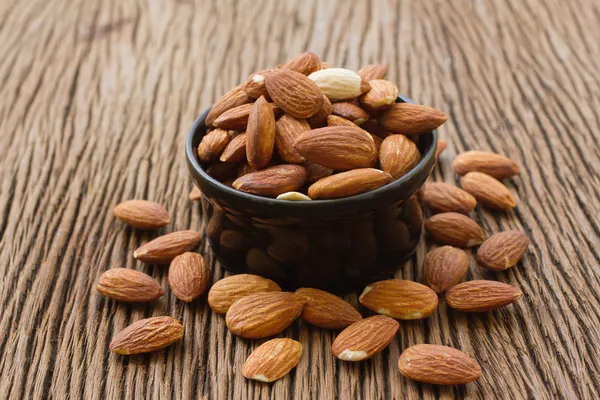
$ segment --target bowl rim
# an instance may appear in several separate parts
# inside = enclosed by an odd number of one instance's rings
[[[386,185],[371,191],[347,197],[336,199],[295,201],[283,200],[255,195],[237,190],[222,183],[210,176],[202,167],[196,158],[193,144],[197,131],[205,127],[205,119],[212,105],[197,117],[189,131],[186,139],[185,146],[188,168],[197,174],[203,181],[214,189],[220,191],[226,196],[244,200],[254,204],[258,202],[265,206],[271,206],[280,208],[301,209],[312,209],[336,206],[348,206],[367,201],[374,202],[385,197],[391,193],[400,189],[406,184],[417,177],[436,155],[438,142],[436,129],[419,135],[432,135],[433,143],[426,153],[422,155],[418,163],[408,173]],[[415,104],[414,100],[399,94],[396,102]]]

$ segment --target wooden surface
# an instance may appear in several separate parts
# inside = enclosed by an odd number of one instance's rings
[[[0,398],[150,398],[391,399],[414,398],[597,398],[600,389],[599,198],[600,190],[600,3],[594,0],[426,1],[225,1],[162,1],[0,0]],[[311,328],[298,322],[284,334],[302,341],[306,352],[294,373],[272,385],[250,383],[240,375],[241,365],[255,344],[227,334],[223,318],[212,313],[203,299],[189,306],[175,300],[171,292],[152,305],[128,306],[104,299],[94,289],[94,282],[107,267],[129,267],[150,273],[167,288],[166,268],[144,265],[133,260],[132,251],[153,235],[138,235],[113,219],[111,209],[120,201],[132,198],[150,199],[166,204],[174,221],[165,230],[200,228],[201,208],[186,198],[192,184],[184,162],[183,141],[194,118],[216,98],[257,69],[276,64],[303,50],[311,50],[328,62],[355,69],[375,60],[389,63],[389,78],[398,83],[402,94],[447,112],[451,119],[439,132],[450,144],[435,170],[434,179],[455,182],[450,163],[455,154],[468,149],[492,150],[509,155],[522,165],[523,174],[508,184],[521,201],[514,212],[495,214],[478,208],[473,215],[489,233],[512,228],[526,231],[533,242],[521,265],[505,273],[484,273],[472,258],[469,278],[489,277],[520,286],[525,296],[514,306],[484,315],[467,315],[449,310],[443,301],[435,314],[424,321],[404,322],[393,345],[371,361],[353,364],[335,361],[329,350],[335,333]],[[484,375],[477,383],[451,388],[415,384],[404,379],[397,370],[397,358],[406,346],[424,342],[456,346],[480,361]],[[125,357],[108,354],[110,337],[134,320],[157,315],[172,315],[183,322],[186,334],[180,344],[147,356]],[[423,240],[415,257],[398,272],[398,277],[418,280],[427,245]],[[205,243],[200,250],[213,262]],[[224,275],[215,264],[215,279]]]

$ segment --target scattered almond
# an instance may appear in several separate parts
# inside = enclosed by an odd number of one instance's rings
[[[246,158],[246,150],[247,136],[245,132],[239,134],[232,138],[223,151],[220,157],[220,161],[227,163],[236,163],[240,162]]]
[[[455,212],[464,214],[468,214],[476,207],[477,201],[471,194],[455,186],[441,182],[433,182],[431,183],[425,183],[419,193],[419,198],[422,203],[429,208],[432,213]]]
[[[139,247],[134,253],[134,258],[146,263],[164,264],[169,262],[177,256],[186,252],[195,250],[201,244],[201,237],[199,233],[191,230],[174,232],[161,236]]]
[[[439,157],[442,152],[446,149],[448,144],[446,141],[442,140],[438,140],[438,145],[436,153],[436,157]]]
[[[296,150],[294,147],[294,142],[301,133],[311,130],[311,127],[306,120],[297,119],[289,115],[285,114],[276,122],[276,128],[275,145],[279,154],[284,161],[295,164],[304,162],[305,160]]]
[[[170,223],[170,217],[165,207],[160,204],[151,201],[143,200],[128,200],[121,203],[115,207],[113,213],[118,219],[127,224],[139,229],[158,229]]]
[[[346,119],[352,122],[357,125],[364,123],[368,118],[368,113],[360,107],[350,102],[338,102],[332,104],[332,114],[336,115]]]
[[[522,292],[513,286],[501,282],[485,280],[473,280],[456,285],[446,292],[445,298],[449,307],[465,312],[485,312],[500,308],[512,303],[522,296]]]
[[[427,317],[434,312],[438,304],[438,296],[433,290],[426,286],[416,282],[406,280],[394,279],[390,279],[373,283],[367,286],[359,298],[360,303],[367,308],[375,312],[390,317],[403,320],[421,319]]]
[[[393,179],[397,179],[403,176],[417,165],[420,159],[421,155],[415,143],[403,135],[394,134],[386,137],[383,141],[379,150],[379,159],[382,169],[393,177]]]
[[[161,297],[164,293],[159,283],[154,279],[148,275],[135,270],[124,268],[113,268],[104,272],[96,285],[96,289],[103,295],[117,301],[134,302],[149,302]]]
[[[174,258],[169,268],[168,275],[169,284],[172,291],[178,299],[187,302],[191,302],[206,292],[210,283],[211,276],[211,272],[204,259],[200,254],[191,252],[186,252]]]
[[[399,323],[393,319],[382,315],[378,315],[363,319],[356,322],[345,329],[337,336],[332,345],[332,351],[334,356],[340,360],[349,361],[361,361],[372,357],[386,348],[394,338],[399,328]]]
[[[430,107],[420,105],[405,103],[395,103],[381,115],[379,122],[386,130],[392,133],[406,135],[419,134],[429,132],[437,128],[445,122],[448,117],[442,112]]]
[[[309,186],[308,193],[309,197],[313,199],[332,199],[351,196],[370,191],[386,185],[392,181],[392,177],[387,172],[372,168],[359,168],[325,177]]]
[[[248,97],[246,93],[243,88],[243,85],[239,85],[233,89],[228,92],[217,101],[212,107],[207,116],[205,121],[207,126],[211,126],[217,118],[226,111],[233,108],[240,106],[244,104],[250,103],[252,99]]]
[[[305,182],[307,174],[305,169],[299,165],[277,165],[256,172],[247,174],[240,177],[233,182],[233,187],[238,190],[245,192],[263,196],[274,197],[286,192],[298,190]]]
[[[279,69],[270,74],[266,78],[266,84],[267,90],[274,102],[286,113],[296,118],[305,119],[314,116],[323,107],[323,95],[316,84],[301,73],[292,70],[284,69]]]
[[[484,173],[474,171],[466,173],[461,179],[461,184],[464,190],[468,192],[476,198],[478,202],[489,208],[496,210],[504,210],[516,207],[516,201],[507,187],[502,183],[496,179]]]
[[[263,382],[272,382],[281,378],[289,373],[299,362],[302,354],[302,345],[297,341],[285,338],[279,338],[270,340],[257,347],[247,359],[242,368],[242,373],[246,378]]]
[[[504,156],[492,152],[476,151],[468,151],[457,156],[453,162],[453,166],[456,173],[463,176],[469,172],[475,171],[485,173],[499,180],[509,178],[520,173],[520,168],[516,162]]]
[[[522,232],[515,229],[510,231],[500,232],[493,235],[484,242],[479,248],[477,252],[477,259],[480,265],[495,271],[501,271],[512,267],[518,263],[526,251],[529,245],[529,238]]]
[[[361,104],[369,110],[375,110],[387,107],[395,103],[398,97],[398,87],[393,83],[389,81],[380,79],[373,79],[369,81],[370,90],[364,94],[359,99]]]
[[[469,266],[469,258],[466,252],[461,249],[449,246],[443,246],[430,251],[425,257],[423,267],[423,280],[425,284],[431,288],[437,293],[443,293],[460,282],[467,274]]]
[[[452,212],[445,212],[430,217],[424,224],[425,229],[431,238],[438,243],[464,248],[465,247],[472,247],[482,243],[485,239],[484,234],[480,226],[474,221],[463,214]]]
[[[249,165],[256,169],[261,169],[265,167],[271,159],[275,142],[275,117],[271,106],[262,95],[253,105],[248,121],[246,133],[246,154]]]
[[[351,70],[340,68],[328,68],[314,72],[307,77],[315,82],[325,96],[332,100],[346,100],[354,98],[371,89],[367,82],[363,81],[359,74]]]
[[[183,327],[180,322],[171,317],[164,316],[140,320],[130,325],[117,334],[110,343],[109,347],[112,352],[125,355],[146,353],[161,349],[181,339],[183,335]]]
[[[200,189],[196,186],[194,185],[189,195],[189,199],[193,201],[197,201],[201,200],[201,194],[202,196]]]
[[[370,64],[365,67],[359,70],[358,73],[365,82],[369,82],[376,79],[383,79],[387,72],[387,66],[384,64]]]
[[[300,288],[294,293],[306,301],[301,316],[302,319],[310,324],[321,328],[330,329],[342,329],[362,319],[361,314],[351,305],[343,299],[325,291],[311,288]]]
[[[227,277],[216,282],[211,288],[208,294],[208,301],[209,305],[213,311],[219,314],[225,314],[233,303],[243,297],[260,292],[280,292],[281,288],[274,281],[257,275],[245,274],[239,274]]]

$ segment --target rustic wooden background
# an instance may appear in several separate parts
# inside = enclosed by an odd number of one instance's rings
[[[414,398],[597,398],[600,388],[600,220],[600,113],[600,3],[594,0],[424,1],[163,1],[0,0],[0,398],[35,398],[148,398],[391,399]],[[337,362],[329,352],[335,334],[297,323],[284,334],[302,341],[306,351],[294,373],[271,385],[251,383],[240,374],[241,365],[255,344],[227,334],[223,318],[211,313],[204,299],[188,306],[169,293],[153,305],[129,306],[106,300],[93,289],[99,275],[109,267],[132,267],[152,274],[167,288],[167,269],[135,263],[131,252],[152,235],[139,235],[115,221],[110,210],[120,201],[136,197],[165,203],[174,219],[165,231],[200,227],[201,209],[186,198],[192,185],[184,162],[183,141],[194,118],[216,98],[258,68],[274,65],[303,50],[312,50],[329,63],[356,69],[370,62],[387,61],[390,79],[397,82],[403,94],[447,112],[451,119],[439,132],[450,144],[435,170],[434,179],[455,182],[450,163],[456,153],[469,149],[494,150],[520,161],[523,173],[508,184],[521,201],[514,212],[495,214],[478,208],[474,216],[490,233],[511,228],[523,229],[533,242],[521,265],[503,274],[483,273],[472,260],[469,278],[487,277],[515,284],[525,295],[516,305],[484,315],[467,315],[449,310],[444,303],[428,320],[402,323],[396,342],[371,361],[356,364]],[[478,382],[458,387],[435,387],[406,381],[397,370],[398,356],[406,346],[426,342],[456,346],[480,361],[484,375]],[[171,315],[183,321],[186,335],[181,343],[148,356],[124,357],[108,354],[110,337],[134,320],[156,315]],[[398,272],[398,276],[418,280],[427,244],[421,244],[415,257]],[[215,264],[215,280],[224,274]],[[213,262],[205,243],[201,251]]]

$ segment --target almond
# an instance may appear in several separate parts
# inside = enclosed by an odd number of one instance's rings
[[[306,183],[311,184],[325,177],[332,175],[334,171],[331,169],[315,163],[309,161],[305,161],[303,164],[307,172],[307,179]]]
[[[238,166],[237,176],[238,178],[243,176],[247,174],[257,172],[258,170],[252,167],[247,163],[244,163]]]
[[[373,135],[375,135],[381,138],[385,138],[391,134],[385,130],[376,120],[372,119],[367,121],[361,125],[361,128],[365,130]]]
[[[388,317],[379,315],[363,319],[356,322],[345,329],[337,336],[332,345],[332,351],[334,356],[340,360],[349,361],[361,361],[372,357],[386,348],[394,338],[399,328],[399,323],[393,319]]]
[[[113,212],[116,217],[123,222],[138,229],[158,229],[170,223],[170,217],[165,207],[155,202],[144,200],[128,200],[121,203],[114,208]]]
[[[382,169],[391,175],[394,179],[398,179],[414,168],[419,162],[421,155],[415,143],[403,135],[390,135],[384,139],[379,150],[379,159]]]
[[[220,161],[224,162],[235,163],[241,162],[242,160],[246,159],[246,149],[247,137],[246,132],[239,134],[232,138],[223,151],[220,157]]]
[[[425,183],[419,193],[419,198],[422,204],[428,207],[432,213],[455,212],[464,214],[468,214],[476,207],[477,201],[471,194],[453,185],[441,182],[434,182],[432,183]]]
[[[260,169],[264,168],[269,162],[272,156],[275,140],[275,117],[271,106],[262,95],[254,104],[249,117],[246,132],[247,141],[246,146],[246,153],[248,162],[253,168]]]
[[[361,69],[357,72],[365,82],[369,82],[376,79],[383,79],[387,72],[387,66],[384,64],[370,64],[365,67]]]
[[[117,301],[134,302],[145,302],[152,301],[162,296],[164,292],[158,282],[148,275],[135,270],[124,268],[113,268],[104,272],[96,285],[96,289],[103,295]]]
[[[292,293],[286,292],[266,292],[264,293],[256,293],[242,298],[234,302],[226,313],[226,324],[229,330],[235,335],[243,338],[254,339],[267,337],[275,335],[287,328],[290,324],[300,316],[304,302],[300,297]]]
[[[155,351],[166,347],[182,338],[183,334],[183,327],[180,322],[171,317],[164,316],[140,320],[130,325],[117,334],[110,343],[109,347],[112,352],[125,355],[138,354]]]
[[[228,92],[217,101],[212,107],[207,116],[205,120],[207,126],[211,126],[216,119],[227,110],[243,105],[252,101],[247,95],[243,88],[243,85],[239,85],[233,89]]]
[[[283,160],[289,163],[303,163],[305,160],[296,150],[293,145],[298,136],[302,133],[312,129],[306,120],[297,119],[289,115],[285,114],[276,122],[276,129],[275,144],[279,154]]]
[[[257,99],[262,96],[269,97],[268,94],[265,83],[266,77],[273,70],[267,69],[261,70],[249,76],[245,83],[243,84],[243,88],[247,95],[252,98]]]
[[[309,118],[319,112],[323,105],[323,95],[318,86],[304,75],[298,72],[286,69],[281,69],[275,71],[266,77],[266,85],[268,93],[275,103],[286,113],[296,118],[304,119]]]
[[[197,149],[198,159],[203,163],[212,163],[217,160],[229,142],[230,140],[230,135],[227,130],[219,129],[214,129],[205,135],[202,139]]]
[[[327,97],[323,95],[323,105],[319,111],[316,114],[309,118],[308,122],[312,128],[318,128],[323,127],[327,125],[327,119],[332,113],[332,103]]]
[[[479,248],[477,252],[477,259],[480,265],[495,271],[501,271],[512,267],[518,263],[526,251],[529,245],[529,239],[522,231],[512,230],[494,234],[483,243]]]
[[[200,190],[197,186],[193,186],[193,187],[188,197],[189,197],[189,199],[193,201],[197,201],[201,200],[201,196],[202,194]]]
[[[433,290],[426,286],[416,282],[406,280],[394,279],[390,279],[373,283],[367,286],[359,298],[360,303],[367,308],[377,313],[398,319],[404,320],[421,319],[427,317],[437,309],[438,301],[438,296]]]
[[[447,141],[442,140],[438,140],[437,150],[436,153],[436,157],[439,157],[442,152],[447,148]]]
[[[331,329],[342,329],[362,319],[361,314],[351,305],[343,299],[325,291],[311,288],[300,288],[294,293],[306,301],[301,316],[302,319],[310,324],[320,328]]]
[[[346,119],[352,122],[357,125],[364,123],[368,118],[368,113],[364,110],[358,106],[350,102],[340,102],[332,104],[332,114],[336,115]]]
[[[332,126],[347,126],[354,127],[358,126],[353,122],[347,119],[340,116],[335,115],[331,115],[327,117],[327,126],[331,127]]]
[[[377,152],[372,137],[365,131],[358,127],[335,126],[316,129],[302,133],[297,139],[294,145],[295,149],[304,157],[310,161],[326,167],[338,170],[347,170],[357,168],[363,168],[376,166],[377,160]]]
[[[479,379],[481,375],[481,369],[478,362],[459,350],[450,347],[430,344],[419,344],[407,348],[401,355],[399,359],[398,365],[400,372],[406,377],[424,383],[443,385],[452,385],[465,384]]]
[[[513,286],[501,282],[485,280],[474,280],[459,284],[447,291],[445,297],[449,307],[465,312],[485,312],[500,308],[514,302],[522,296],[522,292]]]
[[[341,68],[328,68],[314,72],[307,77],[315,82],[325,96],[332,100],[346,100],[354,98],[369,90],[370,88],[367,82],[363,81],[360,75],[353,71]]]
[[[242,368],[242,373],[246,378],[263,382],[272,382],[281,378],[289,373],[299,362],[302,354],[302,345],[297,341],[286,338],[279,338],[270,340],[257,347],[247,359]]]
[[[386,130],[392,133],[406,135],[419,134],[429,132],[435,129],[444,123],[448,117],[442,112],[430,107],[420,105],[405,103],[395,103],[381,115],[379,122]]]
[[[473,220],[462,214],[451,212],[447,212],[434,215],[425,222],[424,226],[431,239],[439,243],[463,248],[466,247],[472,247],[482,243],[485,239],[484,234],[480,226]]]
[[[195,250],[201,244],[201,237],[198,232],[190,230],[174,232],[161,236],[139,247],[134,253],[134,258],[146,263],[150,263],[163,264],[168,263],[177,256],[186,252]]]
[[[453,166],[456,173],[460,175],[464,175],[469,172],[475,171],[485,173],[497,179],[504,179],[509,178],[520,173],[520,168],[516,162],[504,156],[492,152],[476,151],[468,151],[457,156],[453,162]]]
[[[279,67],[282,69],[287,69],[295,71],[305,75],[309,75],[313,72],[317,71],[321,69],[321,62],[318,56],[313,53],[309,52],[305,52],[296,56]]]
[[[247,174],[240,177],[233,182],[233,187],[238,190],[245,192],[263,196],[276,197],[281,194],[290,191],[294,191],[298,189],[305,183],[307,174],[305,169],[301,166],[297,165],[277,165],[252,173]]]
[[[225,314],[233,303],[243,297],[260,292],[280,292],[281,288],[274,281],[257,275],[245,274],[240,274],[227,277],[216,282],[211,288],[208,294],[208,303],[212,310],[219,314]]]
[[[291,191],[289,192],[283,193],[277,196],[277,200],[298,201],[308,201],[312,200],[310,197],[300,192]]]
[[[206,171],[208,175],[221,182],[223,182],[232,177],[236,175],[236,173],[238,166],[236,163],[230,162],[226,163],[222,162],[218,162],[211,165]]]
[[[222,114],[214,121],[213,125],[218,128],[242,131],[246,131],[249,118],[254,107],[254,103],[250,104],[245,104],[226,111]],[[275,115],[277,115],[280,111],[278,107],[272,103],[268,103],[272,108]]]
[[[468,173],[461,178],[461,184],[464,190],[472,195],[483,205],[491,209],[498,210],[504,210],[516,207],[516,201],[507,187],[501,182],[487,174],[473,171]]]
[[[335,66],[333,64],[322,61],[321,62],[321,69],[335,68]]]
[[[449,246],[443,246],[429,252],[425,257],[423,265],[423,280],[425,284],[431,288],[437,293],[443,293],[460,282],[467,274],[469,266],[469,258],[466,252],[461,249]]]
[[[383,139],[380,137],[373,134],[370,134],[374,142],[377,152],[379,153],[380,149],[384,139]]]
[[[309,197],[313,199],[331,199],[351,196],[377,189],[391,182],[393,177],[383,171],[372,168],[359,168],[348,171],[339,173],[322,179],[316,182],[309,187],[308,192]]]
[[[369,110],[375,110],[387,107],[394,103],[398,97],[398,87],[393,83],[389,81],[380,79],[369,80],[370,90],[364,94],[359,99],[360,103]]]
[[[205,293],[209,285],[211,277],[211,272],[204,259],[200,254],[191,252],[186,252],[174,258],[169,268],[168,275],[169,284],[172,291],[178,299],[187,302],[191,302]]]

